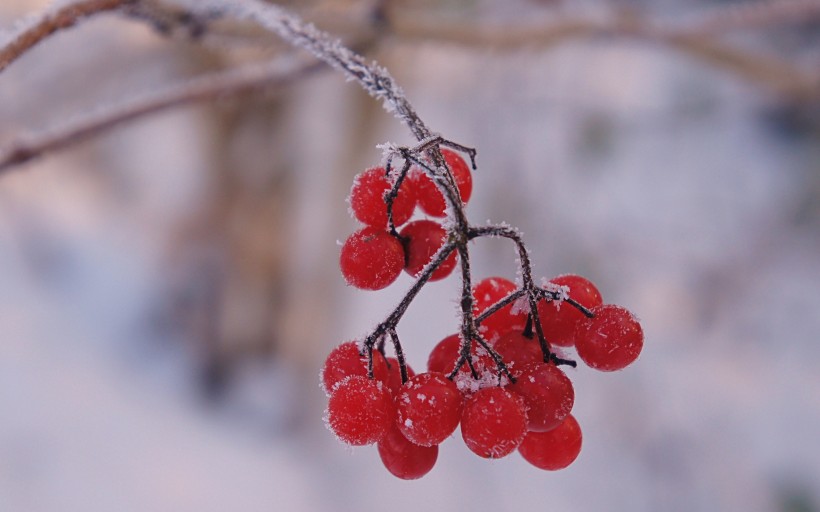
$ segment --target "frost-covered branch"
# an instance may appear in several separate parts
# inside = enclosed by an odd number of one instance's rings
[[[24,28],[7,43],[0,47],[0,72],[31,48],[58,31],[68,28],[87,19],[95,14],[116,9],[135,0],[86,0],[68,4],[53,11],[46,12],[32,24]]]
[[[93,114],[71,120],[65,124],[42,132],[30,134],[20,138],[0,150],[0,174],[12,167],[47,153],[103,133],[112,128],[148,115],[171,108],[216,99],[225,99],[256,91],[271,90],[285,85],[321,67],[316,61],[308,62],[291,58],[282,58],[264,65],[254,65],[206,75],[130,101],[115,105],[106,105]]]

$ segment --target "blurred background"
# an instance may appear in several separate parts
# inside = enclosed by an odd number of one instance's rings
[[[639,362],[616,374],[569,370],[576,388],[575,414],[584,430],[584,449],[575,464],[558,473],[540,472],[515,454],[496,462],[476,458],[457,436],[442,445],[437,466],[419,482],[398,481],[382,467],[374,447],[350,449],[337,442],[320,421],[326,401],[316,377],[327,352],[338,343],[363,336],[388,314],[412,282],[405,274],[386,291],[366,292],[346,287],[338,270],[338,244],[356,228],[345,203],[353,175],[381,161],[380,142],[413,143],[409,133],[356,85],[327,69],[297,77],[285,87],[168,110],[131,122],[0,176],[0,511],[161,511],[512,510],[535,507],[559,511],[816,511],[820,509],[820,20],[813,2],[586,0],[393,0],[374,13],[373,1],[289,1],[301,15],[356,45],[391,71],[429,127],[479,151],[469,214],[474,223],[507,222],[523,230],[539,277],[578,272],[596,282],[606,301],[625,305],[641,318],[647,340]],[[0,145],[205,73],[237,67],[292,51],[252,28],[215,24],[194,32],[171,16],[165,28],[110,12],[50,38],[0,73]],[[427,285],[398,328],[412,367],[424,368],[430,348],[458,328],[458,278]],[[517,275],[513,247],[501,240],[480,240],[471,248],[476,277]],[[1,42],[48,5],[46,0],[4,0],[0,6]]]

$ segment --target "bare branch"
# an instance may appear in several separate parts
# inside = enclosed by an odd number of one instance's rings
[[[0,72],[27,51],[43,40],[56,32],[70,27],[96,14],[118,8],[134,0],[87,0],[69,4],[54,11],[45,13],[40,19],[13,38],[10,43],[0,48]]]
[[[104,107],[94,114],[73,121],[60,127],[21,138],[0,150],[0,174],[12,167],[47,153],[102,133],[109,129],[130,121],[170,108],[209,100],[228,98],[258,90],[268,90],[283,86],[323,66],[318,61],[305,62],[290,58],[277,60],[265,65],[256,65],[202,76],[194,79],[119,105]]]

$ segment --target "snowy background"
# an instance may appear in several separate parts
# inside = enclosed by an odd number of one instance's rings
[[[422,481],[400,482],[383,469],[374,448],[349,449],[339,444],[320,422],[326,399],[318,386],[317,371],[333,345],[363,335],[387,314],[411,282],[406,276],[381,293],[346,288],[337,268],[338,244],[356,228],[344,203],[353,175],[380,160],[379,142],[412,143],[408,133],[352,84],[328,71],[303,80],[281,94],[172,111],[129,125],[0,177],[0,511],[158,511],[513,510],[530,507],[559,511],[815,511],[820,509],[820,113],[817,102],[800,103],[666,48],[635,40],[607,38],[572,42],[547,49],[493,50],[402,40],[388,41],[371,54],[390,69],[431,128],[480,152],[468,214],[474,222],[504,221],[523,229],[539,276],[580,272],[599,285],[606,301],[622,304],[640,316],[647,337],[644,352],[631,368],[611,375],[580,368],[569,373],[576,386],[575,414],[585,434],[580,459],[561,473],[541,473],[515,454],[498,461],[479,460],[455,437],[442,445],[437,466]],[[0,144],[24,130],[40,129],[82,112],[224,64],[213,50],[161,38],[139,24],[105,16],[51,39],[0,74]],[[430,348],[457,328],[456,275],[425,288],[398,329],[413,368],[423,368]],[[820,36],[816,25],[744,34],[736,43],[817,67]],[[441,8],[489,21],[552,15],[554,8],[606,11],[612,4],[587,1],[556,7],[519,0],[502,9],[492,2],[445,2]],[[505,241],[487,240],[473,245],[475,276],[515,276],[514,251]],[[0,20],[6,29],[47,2],[4,0]],[[672,16],[708,7],[669,0],[654,5],[654,13]]]

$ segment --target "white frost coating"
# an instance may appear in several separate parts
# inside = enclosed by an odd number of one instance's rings
[[[351,51],[334,38],[281,7],[255,0],[234,0],[230,3],[211,0],[204,0],[190,3],[194,12],[210,9],[216,9],[227,12],[240,19],[252,20],[278,35],[292,45],[304,48],[323,61],[344,73],[349,80],[356,80],[373,97],[382,100],[383,107],[387,112],[396,115],[404,124],[409,124],[410,115],[403,90],[397,85],[387,70],[375,63],[367,64],[361,56]]]
[[[409,429],[413,427],[413,422],[411,419],[407,418],[404,422],[403,425]]]
[[[510,310],[511,314],[516,315],[530,314],[530,308],[528,298],[526,295],[524,295],[514,301]]]

